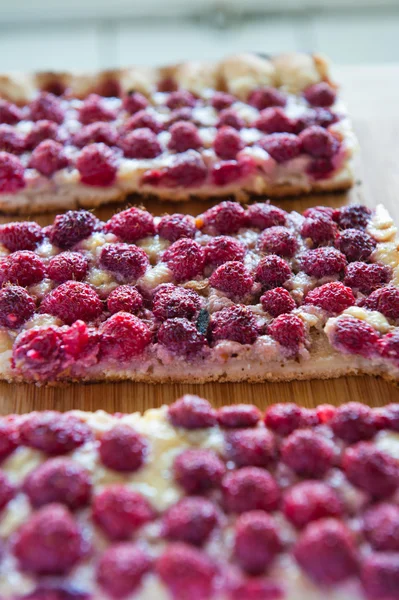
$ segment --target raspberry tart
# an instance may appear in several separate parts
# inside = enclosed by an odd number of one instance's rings
[[[52,73],[4,76],[0,78],[0,211],[27,213],[81,207],[91,208],[106,202],[119,201],[132,193],[154,196],[161,199],[183,201],[193,197],[204,198],[228,196],[244,201],[254,195],[286,196],[315,191],[344,190],[353,184],[351,165],[356,144],[345,108],[331,79],[325,58],[315,55],[298,54],[280,55],[269,59],[249,54],[230,57],[218,63],[187,63],[161,68],[132,68],[94,74]]]

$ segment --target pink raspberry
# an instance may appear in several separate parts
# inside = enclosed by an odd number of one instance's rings
[[[139,493],[127,487],[117,484],[113,484],[108,486],[94,497],[93,502],[93,520],[111,540],[121,540],[128,539],[144,525],[155,518],[155,513],[147,500]]]
[[[74,134],[72,139],[74,145],[81,149],[90,144],[95,143],[101,143],[111,147],[117,145],[118,136],[116,128],[112,127],[110,124],[102,122],[97,122],[84,126]]]
[[[260,510],[268,512],[272,512],[278,508],[280,500],[280,492],[277,484],[275,480],[269,472],[263,468],[253,467],[244,467],[227,474],[224,478],[222,484],[224,508],[229,512],[238,513],[243,513],[254,510]]]
[[[253,344],[258,337],[259,333],[255,317],[252,311],[245,306],[237,305],[227,307],[213,314],[210,323],[210,327],[213,341],[224,340],[228,340],[235,341],[242,344]]]
[[[85,278],[89,267],[88,262],[84,255],[77,252],[62,252],[51,259],[48,265],[47,274],[49,278],[58,283],[62,283],[69,280],[75,280],[80,281]]]
[[[262,467],[266,468],[272,464],[276,457],[276,445],[274,435],[266,429],[250,428],[229,432],[226,436],[226,450],[228,459],[234,462],[237,467],[249,466]]]
[[[370,440],[377,432],[377,421],[373,411],[367,406],[358,402],[349,402],[337,408],[334,415],[329,424],[336,436],[341,439],[350,444],[363,440]]]
[[[271,107],[263,110],[253,124],[254,127],[267,134],[278,133],[294,133],[294,124],[281,107]]]
[[[221,128],[228,127],[236,130],[240,130],[246,126],[245,120],[241,118],[234,109],[230,108],[226,108],[221,111],[216,125],[217,128]]]
[[[345,474],[349,481],[353,484],[376,498],[381,498],[388,497],[395,492],[399,483],[399,466],[396,459],[378,449],[375,445],[370,442],[360,442],[355,445],[347,448],[344,454],[342,463]]]
[[[336,96],[336,92],[334,88],[330,86],[327,82],[323,81],[312,85],[306,88],[304,92],[304,96],[309,104],[314,105],[312,106],[328,107],[335,103]]]
[[[300,263],[303,270],[307,275],[320,279],[340,274],[344,271],[347,263],[345,255],[338,251],[337,249],[329,247],[322,247],[304,252],[300,258]]]
[[[69,325],[78,320],[88,322],[96,319],[102,314],[103,306],[100,297],[93,287],[87,284],[75,281],[67,281],[50,292],[43,300],[40,307],[40,312],[54,315]]]
[[[6,152],[0,152],[0,193],[15,193],[25,187],[24,171],[24,167],[20,160],[15,156]]]
[[[214,142],[214,148],[216,155],[224,160],[231,160],[235,159],[238,153],[243,149],[244,145],[239,134],[237,132],[233,127],[223,126],[217,132]]]
[[[98,219],[90,212],[83,210],[72,211],[72,210],[61,215],[57,215],[49,231],[49,238],[52,243],[62,249],[68,249],[91,235],[98,225]]]
[[[19,441],[19,433],[17,427],[13,421],[3,417],[0,421],[0,461],[4,460],[8,456],[13,452],[18,445]]]
[[[260,299],[263,310],[268,313],[273,317],[276,317],[282,314],[290,313],[296,307],[296,303],[288,291],[283,288],[279,287],[265,292]]]
[[[277,584],[266,577],[243,577],[241,576],[235,580],[230,590],[230,594],[231,600],[258,600],[280,600],[284,598],[285,593],[281,585]]]
[[[340,233],[336,240],[335,244],[338,249],[345,254],[349,262],[360,261],[366,261],[370,256],[376,247],[376,241],[365,232],[357,229],[346,229]]]
[[[160,288],[155,294],[153,298],[153,313],[156,318],[162,322],[168,319],[183,318],[191,320],[197,317],[201,307],[201,297],[193,290],[173,286],[169,288]]]
[[[281,404],[276,404],[267,409],[265,417],[265,423],[268,428],[274,431],[277,435],[284,436],[288,435],[294,431],[294,430],[304,426],[303,409],[295,403],[287,403]]]
[[[198,354],[203,349],[207,342],[205,337],[197,328],[195,324],[184,318],[173,318],[165,321],[160,327],[158,331],[158,343],[169,351],[178,355],[188,358]]]
[[[210,285],[230,297],[237,298],[242,298],[251,292],[254,282],[252,275],[248,271],[242,262],[234,261],[229,261],[219,266],[210,277],[209,282]]]
[[[146,271],[149,266],[149,260],[147,255],[144,250],[132,244],[122,243],[115,243],[113,244],[105,244],[102,249],[99,258],[99,263],[102,268],[109,271],[122,280],[131,281],[139,279]]]
[[[260,411],[256,406],[244,404],[237,404],[230,406],[225,406],[219,409],[218,414],[218,422],[220,427],[230,429],[255,427],[261,419],[261,415]]]
[[[223,186],[231,184],[239,180],[243,180],[255,174],[256,172],[256,163],[251,157],[242,157],[238,160],[222,161],[214,165],[211,170],[211,180],[214,185],[219,186]]]
[[[138,590],[145,575],[151,570],[152,564],[152,559],[146,551],[137,544],[127,542],[115,544],[105,550],[98,562],[97,567],[97,581],[102,590],[110,597],[116,599],[121,599],[132,595]]]
[[[43,280],[46,274],[46,269],[44,263],[38,255],[30,251],[24,250],[22,251],[17,251],[7,257],[0,265],[0,272],[6,281],[18,285],[26,287],[38,283]]]
[[[21,443],[26,446],[39,450],[49,455],[60,455],[68,453],[74,450],[86,442],[92,439],[92,432],[88,425],[76,417],[67,413],[63,414],[55,411],[31,412],[20,426],[20,433]]]
[[[399,318],[399,290],[392,286],[380,288],[370,294],[370,295],[366,300],[365,305],[368,309],[378,311],[385,315],[387,318],[395,320]]]
[[[335,324],[331,338],[331,342],[335,348],[342,352],[352,354],[359,354],[367,358],[374,355],[378,346],[379,340],[379,336],[375,329],[363,321],[350,317],[346,317],[338,320]]]
[[[312,290],[306,295],[305,303],[315,305],[332,314],[339,314],[349,307],[355,304],[356,300],[351,288],[345,286],[340,282],[332,282],[323,285]]]
[[[241,205],[235,202],[225,201],[209,209],[200,217],[198,219],[201,229],[205,229],[205,231],[214,234],[230,235],[238,232],[241,228],[245,226],[245,211]]]
[[[336,224],[329,218],[319,213],[317,216],[305,218],[301,227],[301,236],[305,238],[310,238],[315,245],[318,245],[322,243],[332,241],[336,238],[338,231]]]
[[[60,141],[58,126],[54,122],[47,120],[42,120],[35,123],[30,131],[27,135],[25,139],[25,150],[32,150],[43,141],[47,140],[51,140]]]
[[[138,128],[126,134],[120,141],[120,146],[124,152],[124,156],[131,159],[154,159],[162,153],[162,148],[155,133],[148,128]]]
[[[162,524],[162,528],[163,536],[170,541],[183,542],[197,546],[202,546],[208,539],[218,524],[218,514],[214,504],[209,500],[199,497],[188,497],[182,499],[170,508],[163,517]]]
[[[175,123],[181,121],[193,121],[193,112],[191,108],[187,107],[182,107],[171,111],[168,119],[165,123],[165,127],[168,128]]]
[[[265,288],[274,288],[282,285],[291,277],[292,273],[291,269],[287,262],[282,258],[274,254],[269,254],[261,259],[255,271],[255,277]]]
[[[342,229],[365,229],[371,217],[372,211],[366,206],[358,204],[354,204],[353,205],[349,205],[336,210],[333,216],[338,225]]]
[[[399,508],[396,504],[381,503],[374,505],[366,511],[363,517],[363,530],[368,541],[376,551],[399,552]]]
[[[300,133],[299,138],[304,152],[315,158],[330,158],[337,153],[339,146],[338,140],[324,128],[320,126],[315,125],[305,129]]]
[[[257,88],[251,92],[248,98],[248,103],[256,108],[260,111],[270,107],[277,106],[283,107],[286,105],[287,99],[284,93],[272,87],[265,87],[261,88]]]
[[[116,111],[110,108],[102,97],[96,94],[90,94],[84,101],[82,105],[79,109],[79,121],[85,125],[100,121],[113,121],[116,117]]]
[[[334,460],[334,447],[330,441],[326,438],[309,429],[297,430],[290,434],[281,447],[281,460],[299,476],[310,478],[318,478],[323,476],[330,468],[333,464]]]
[[[122,312],[118,312],[110,317],[101,327],[101,351],[104,357],[113,359],[117,361],[127,361],[142,354],[151,342],[151,332],[145,322],[130,313]]]
[[[190,92],[186,90],[177,90],[171,92],[166,102],[167,107],[172,110],[183,107],[193,107],[197,104],[197,100],[194,95]]]
[[[334,489],[330,486],[322,482],[316,481],[303,481],[293,486],[285,493],[283,505],[283,512],[286,517],[296,528],[301,529],[308,525],[310,522],[329,517],[335,517],[340,518],[344,511],[342,500]]]
[[[236,100],[234,96],[226,92],[216,91],[212,97],[211,104],[215,110],[220,111],[231,106]]]
[[[13,154],[19,155],[23,153],[25,144],[23,136],[11,126],[4,124],[0,124],[0,150]]]
[[[140,110],[132,116],[124,123],[123,128],[123,132],[127,133],[133,130],[145,128],[150,130],[157,134],[161,132],[163,128],[162,124],[151,114],[145,110]]]
[[[208,172],[207,167],[201,156],[195,152],[180,155],[176,155],[172,165],[160,171],[156,170],[147,171],[143,176],[143,183],[155,186],[159,184],[169,188],[181,187],[185,188],[201,186],[206,180]]]
[[[18,250],[29,250],[33,251],[42,241],[44,237],[44,233],[40,225],[34,222],[26,221],[21,222],[11,222],[0,225],[0,243],[6,247],[10,252],[14,252]]]
[[[194,218],[190,215],[177,214],[167,215],[162,217],[158,224],[157,231],[160,237],[169,241],[174,242],[181,238],[194,238],[197,230]]]
[[[299,565],[309,578],[321,586],[330,586],[341,582],[355,575],[358,569],[358,558],[352,533],[344,524],[335,519],[329,518],[310,523],[299,538],[294,550],[294,555]]]
[[[5,123],[11,125],[15,125],[24,118],[21,110],[14,104],[3,99],[0,99],[0,123]]]
[[[287,228],[283,226],[274,226],[267,229],[259,236],[259,240],[258,242],[260,251],[267,254],[275,254],[283,257],[290,258],[295,254],[298,248],[298,243],[294,234]]]
[[[391,277],[391,271],[389,267],[380,263],[367,264],[362,262],[352,262],[347,267],[345,273],[344,283],[352,288],[356,289],[363,293],[368,294],[387,283],[388,283]]]
[[[17,286],[8,286],[0,289],[0,325],[3,327],[13,329],[17,329],[23,325],[27,320],[31,318],[35,311],[35,303],[33,299],[24,288]]]
[[[0,511],[2,511],[6,505],[10,502],[15,495],[16,491],[14,487],[10,482],[7,477],[3,472],[0,472]]]
[[[108,468],[120,472],[132,472],[136,471],[142,467],[146,459],[148,452],[148,445],[141,435],[128,425],[122,424],[118,424],[105,432],[101,437],[99,449],[99,453],[102,464]]]
[[[104,144],[100,143],[90,144],[81,151],[76,161],[76,167],[79,171],[82,183],[92,186],[105,187],[112,185],[115,180],[117,172],[117,165],[116,156],[110,148]]]
[[[266,151],[273,159],[279,163],[283,163],[296,158],[300,155],[302,149],[300,138],[294,134],[290,133],[272,133],[272,134],[265,136],[258,141],[258,145]]]
[[[42,142],[34,149],[29,162],[29,167],[37,170],[43,175],[50,177],[58,170],[65,168],[69,165],[69,161],[64,152],[63,146],[58,142],[51,140],[47,140]]]
[[[111,314],[114,314],[121,311],[136,314],[143,308],[143,298],[136,288],[134,286],[126,285],[119,286],[110,293],[107,299],[107,307]]]
[[[123,242],[134,243],[139,240],[155,234],[155,228],[153,216],[147,211],[133,207],[118,213],[114,214],[105,226],[105,230],[112,233],[121,239]]]
[[[246,253],[246,249],[242,243],[235,239],[227,236],[217,236],[210,240],[205,247],[205,264],[213,267],[217,267],[225,263],[233,261],[242,261],[244,258]]]
[[[202,147],[202,142],[197,128],[192,122],[186,121],[182,121],[173,123],[169,130],[171,136],[168,145],[169,150],[179,153],[184,152],[191,149],[196,150]]]
[[[249,227],[256,228],[262,230],[279,225],[285,226],[286,222],[287,213],[283,210],[266,202],[264,203],[256,203],[249,206],[246,212],[246,216]]]
[[[268,333],[291,354],[296,354],[300,345],[305,343],[305,327],[302,320],[295,315],[289,314],[281,314],[280,316],[276,317],[268,327]]]
[[[395,329],[382,337],[379,341],[379,352],[383,357],[394,361],[398,361],[399,357],[399,333],[397,329]]]
[[[138,111],[143,110],[149,105],[149,101],[144,95],[139,92],[132,91],[134,92],[127,93],[123,99],[123,108],[131,114],[137,113]]]
[[[88,471],[77,462],[69,458],[55,458],[48,460],[31,472],[24,481],[23,490],[28,497],[33,507],[38,508],[44,505],[56,502],[56,503],[65,504],[69,509],[74,510],[84,507],[89,503],[91,496],[91,486],[90,477]]]
[[[199,397],[194,395],[186,394],[171,405],[168,410],[168,417],[174,427],[182,427],[186,429],[199,429],[212,427],[217,424],[216,412],[208,401]]]
[[[257,575],[262,573],[270,567],[276,556],[282,549],[282,544],[279,533],[277,523],[273,517],[259,510],[253,510],[242,515],[237,519],[235,527],[234,553],[234,557],[242,569],[253,575]]]
[[[61,337],[58,331],[51,327],[44,329],[30,329],[20,334],[14,343],[12,362],[13,367],[30,379],[53,379],[62,369],[65,353]]]
[[[52,121],[59,124],[63,123],[65,117],[65,113],[60,101],[55,95],[47,92],[41,92],[37,98],[31,102],[29,106],[31,119],[34,121],[47,120]]]
[[[177,456],[173,465],[173,472],[175,480],[184,490],[187,494],[192,495],[196,494],[199,495],[219,487],[226,470],[224,464],[216,454],[210,450],[202,449],[187,449]]]
[[[188,238],[182,238],[173,243],[163,254],[162,259],[167,265],[172,272],[176,281],[181,282],[193,279],[202,274],[204,267],[205,257],[203,247],[193,240]]]
[[[375,600],[395,600],[399,586],[399,555],[396,553],[388,553],[372,553],[367,556],[363,563],[361,577],[364,591],[368,598]]]

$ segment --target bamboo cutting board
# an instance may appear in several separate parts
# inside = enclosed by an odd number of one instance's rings
[[[0,383],[0,412],[4,414],[12,412],[22,413],[34,410],[53,409],[64,411],[72,409],[91,410],[103,409],[110,412],[125,412],[140,411],[171,402],[184,393],[196,393],[209,399],[216,405],[244,402],[253,403],[264,409],[268,404],[284,401],[294,401],[309,407],[326,402],[336,404],[352,400],[362,401],[374,406],[399,401],[399,389],[377,378],[367,377],[351,377],[327,381],[251,384],[240,383],[208,384],[204,385],[168,384],[147,385],[130,382],[52,387],[38,387],[31,385]],[[310,206],[321,204],[340,206],[349,202],[361,202],[371,206],[383,202],[399,224],[399,65],[383,66],[346,67],[337,70],[336,77],[343,87],[344,96],[349,107],[361,148],[357,169],[358,184],[347,194],[314,195],[275,203],[288,210],[301,211]],[[196,215],[206,209],[211,203],[195,202],[179,205],[165,203],[159,204],[153,201],[145,203],[149,210],[156,214],[181,211]],[[105,220],[111,216],[116,207],[110,206],[97,211],[97,216]],[[45,215],[36,219],[43,225],[51,223],[55,215]],[[3,217],[2,222],[11,220]]]

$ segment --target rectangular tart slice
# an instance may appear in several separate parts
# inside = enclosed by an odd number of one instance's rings
[[[315,191],[344,190],[353,184],[351,161],[356,144],[346,112],[329,72],[325,59],[316,55],[298,54],[280,55],[269,59],[249,54],[233,56],[216,63],[185,63],[164,68],[132,68],[94,74],[48,73],[0,76],[0,210],[7,212],[35,212],[82,207],[91,208],[110,201],[120,201],[132,192],[177,201],[187,200],[191,197],[208,198],[228,195],[244,201],[253,195],[285,196]]]
[[[0,535],[1,541],[0,592],[2,600],[304,600],[399,600],[399,411],[397,403],[376,410],[355,401],[341,406],[321,405],[316,409],[304,409],[294,404],[274,404],[263,414],[255,405],[234,405],[216,410],[203,398],[185,395],[170,406],[128,415],[117,414],[45,411],[0,419]]]

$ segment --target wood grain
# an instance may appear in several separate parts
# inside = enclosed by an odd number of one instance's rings
[[[294,401],[309,407],[326,402],[337,404],[352,400],[362,401],[374,406],[379,406],[389,402],[399,401],[399,389],[381,379],[369,377],[351,377],[334,380],[284,383],[245,384],[208,384],[204,385],[166,384],[147,385],[130,382],[41,388],[31,385],[0,383],[0,412],[4,414],[14,412],[22,413],[34,410],[55,409],[63,411],[72,409],[91,410],[103,409],[110,412],[125,412],[140,411],[171,402],[184,393],[195,393],[208,398],[217,406],[240,402],[251,402],[262,408],[275,402]],[[399,223],[399,171],[397,167],[399,152],[399,64],[385,67],[347,67],[337,70],[338,78],[343,84],[344,94],[350,110],[361,147],[357,168],[358,184],[347,194],[316,195],[275,202],[287,210],[303,211],[307,207],[319,204],[338,206],[351,202],[361,202],[372,206],[382,201]],[[212,203],[194,202],[178,205],[151,201],[144,204],[155,214],[178,211],[197,215]],[[96,212],[101,219],[109,218],[116,207],[106,207]],[[54,215],[47,215],[36,218],[43,225],[52,222]]]

